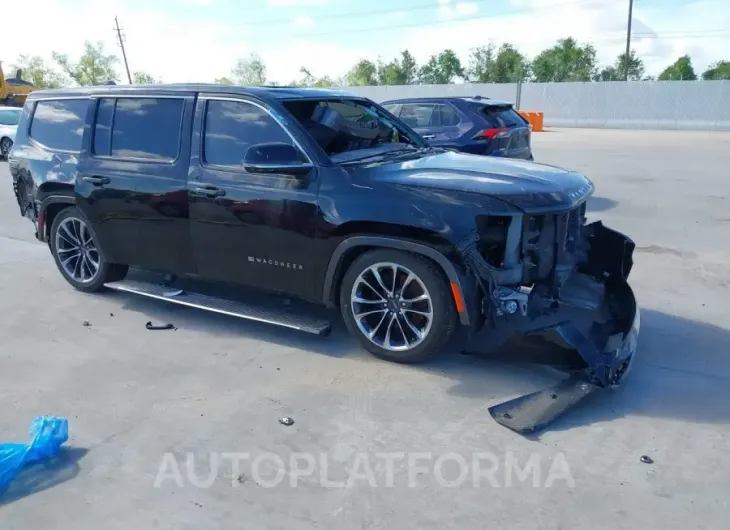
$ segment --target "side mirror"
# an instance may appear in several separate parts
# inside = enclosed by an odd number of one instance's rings
[[[252,172],[265,173],[306,174],[313,168],[312,164],[305,162],[302,154],[297,148],[289,143],[263,143],[251,145],[246,151],[243,164],[247,171]]]

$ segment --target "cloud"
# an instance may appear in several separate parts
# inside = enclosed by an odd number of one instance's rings
[[[268,3],[273,6],[285,7],[298,6],[309,6],[326,4],[330,0],[268,0]]]
[[[340,77],[360,58],[389,60],[406,48],[422,63],[445,48],[452,48],[465,63],[471,49],[489,43],[511,42],[531,58],[560,38],[574,36],[578,41],[594,43],[601,64],[611,64],[625,48],[627,3],[614,0],[510,0],[473,13],[479,1],[435,0],[422,26],[348,35],[347,27],[367,28],[420,23],[403,6],[404,20],[393,13],[379,22],[366,17],[356,26],[327,25],[318,19],[316,25],[332,35],[297,36],[285,30],[294,23],[305,26],[312,20],[302,12],[293,14],[270,34],[215,15],[222,2],[213,0],[201,17],[198,10],[164,9],[149,1],[146,7],[134,7],[126,0],[35,0],[34,11],[42,14],[33,18],[33,39],[28,39],[28,29],[21,24],[5,24],[0,31],[0,50],[9,67],[20,54],[41,56],[51,64],[51,51],[67,53],[73,61],[82,53],[84,41],[102,41],[107,51],[122,57],[111,29],[117,14],[126,39],[126,48],[131,71],[144,71],[166,82],[211,81],[218,77],[228,76],[237,59],[257,51],[267,65],[269,79],[284,83],[300,77],[299,68],[304,65],[316,76]],[[637,2],[634,9],[632,46],[645,62],[647,73],[655,75],[685,53],[690,54],[698,75],[713,61],[725,59],[730,45],[730,4],[726,0],[695,0],[669,9],[664,4]],[[268,0],[270,5],[291,6],[322,4],[328,0]],[[124,71],[121,60],[116,68],[121,77]],[[440,14],[443,7],[448,8],[451,16]],[[351,8],[366,11],[366,7]]]
[[[293,21],[296,26],[303,27],[310,27],[314,25],[314,19],[308,16],[298,16]]]
[[[493,42],[497,45],[510,41],[529,57],[533,57],[554,44],[558,39],[571,36],[584,43],[592,43],[596,49],[600,64],[610,64],[625,50],[627,3],[611,0],[510,0],[509,4],[483,15],[478,15],[466,20],[456,20],[438,25],[404,29],[401,45],[397,49],[408,48],[420,63],[447,47],[454,50],[463,61],[467,61],[471,49]],[[648,74],[656,74],[684,53],[690,53],[696,70],[701,72],[711,62],[722,58],[730,47],[730,31],[719,33],[711,39],[707,29],[730,28],[730,4],[723,0],[697,0],[669,10],[658,4],[653,7],[643,7],[639,2],[634,8],[632,47],[644,61]],[[441,12],[453,16],[458,4],[448,0],[439,0]]]

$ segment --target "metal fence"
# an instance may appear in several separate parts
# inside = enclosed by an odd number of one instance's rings
[[[520,109],[545,112],[545,126],[572,127],[650,129],[716,130],[730,131],[730,81],[643,81],[636,82],[552,83],[498,84],[465,84],[347,87],[349,91],[380,102],[388,100],[409,97],[456,96],[471,96],[478,95],[515,102]]]

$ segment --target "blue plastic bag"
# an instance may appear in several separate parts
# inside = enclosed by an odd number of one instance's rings
[[[48,458],[58,453],[62,444],[68,440],[68,421],[64,418],[41,416],[34,419],[30,426],[29,433],[32,438],[30,444],[16,443],[0,443],[0,492],[8,485],[22,468],[25,464]]]

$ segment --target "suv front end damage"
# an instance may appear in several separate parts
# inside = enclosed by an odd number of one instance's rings
[[[469,276],[477,286],[469,303],[478,318],[470,333],[466,350],[470,352],[490,352],[505,344],[510,337],[520,334],[526,343],[561,352],[569,349],[577,352],[585,365],[556,386],[490,407],[490,413],[497,422],[519,433],[527,433],[543,428],[596,389],[617,386],[629,370],[636,348],[640,322],[638,305],[627,279],[633,264],[634,243],[627,237],[597,222],[586,224],[584,203],[566,212],[535,215],[489,216],[478,220],[477,229],[457,247]]]

